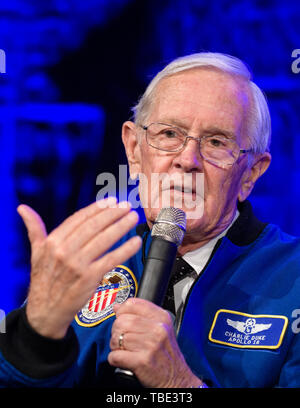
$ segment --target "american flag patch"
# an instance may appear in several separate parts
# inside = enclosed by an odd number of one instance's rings
[[[118,285],[114,285],[108,286],[109,285],[102,287],[98,288],[98,290],[90,299],[88,308],[90,312],[91,311],[96,312],[104,310],[107,306],[109,306],[115,301],[117,294],[118,289]]]
[[[113,303],[122,303],[130,297],[136,296],[137,288],[137,282],[135,277],[131,270],[127,266],[120,265],[115,268],[106,274],[105,275],[101,283],[83,308],[75,315],[75,321],[80,325],[86,327],[91,327],[96,325],[114,315],[113,308]]]

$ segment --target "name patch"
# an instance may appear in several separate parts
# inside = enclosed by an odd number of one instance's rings
[[[243,348],[249,348],[276,349],[280,347],[285,333],[288,322],[287,316],[273,315],[252,315],[240,312],[223,309],[219,309],[216,314],[209,333],[209,340],[215,343],[221,344],[232,347]]]
[[[135,277],[131,270],[125,266],[121,265],[115,268],[111,271],[105,274],[102,281],[94,293],[83,308],[76,314],[75,319],[80,326],[91,327],[96,325],[107,319],[115,314],[113,311],[113,304],[118,303],[122,303],[130,297],[135,297],[137,290],[137,282]]]

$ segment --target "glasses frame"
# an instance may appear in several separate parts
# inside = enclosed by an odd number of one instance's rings
[[[153,122],[148,125],[140,125],[140,126],[144,131],[145,129],[146,140],[147,144],[152,147],[158,150],[174,153],[182,151],[185,147],[188,141],[188,139],[196,140],[198,142],[199,146],[201,146],[201,142],[208,137],[212,137],[210,135],[208,136],[198,137],[190,136],[187,134],[181,129],[176,126],[160,122]],[[163,125],[180,130],[180,131],[185,137],[185,139],[183,145],[178,148],[179,149],[173,150],[163,149],[152,145],[148,140],[147,133],[149,127],[154,124]],[[241,154],[243,154],[248,153],[252,151],[252,149],[241,149],[240,147],[234,139],[233,141],[237,146],[239,149],[239,154],[235,160],[232,164],[221,164],[214,161],[206,158],[202,156],[201,150],[199,147],[199,152],[203,160],[207,161],[220,167],[231,166],[235,164],[239,158]]]

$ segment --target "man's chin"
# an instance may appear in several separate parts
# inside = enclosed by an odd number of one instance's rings
[[[193,218],[187,218],[186,227],[186,234],[192,234],[198,232],[202,229],[201,226],[203,224],[204,220],[203,216],[201,216],[203,217],[191,219]]]

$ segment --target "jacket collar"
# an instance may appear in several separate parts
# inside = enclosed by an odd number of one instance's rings
[[[237,219],[227,233],[226,236],[232,243],[238,246],[245,246],[250,244],[256,240],[262,232],[267,225],[267,223],[264,223],[257,219],[253,212],[252,206],[250,202],[247,200],[243,202],[238,202],[237,206],[240,213],[239,217]]]

